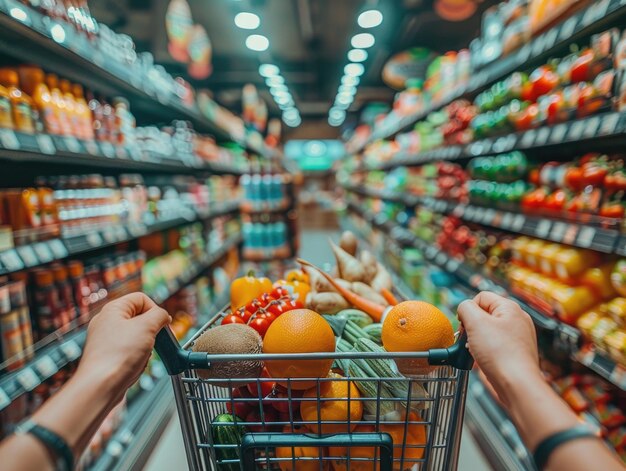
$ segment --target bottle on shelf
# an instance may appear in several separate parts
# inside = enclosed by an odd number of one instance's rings
[[[85,98],[83,87],[79,84],[73,84],[72,91],[75,98],[77,115],[79,119],[79,138],[87,140],[94,140],[94,129],[92,119],[92,113]]]
[[[58,117],[59,123],[59,135],[69,136],[72,134],[71,127],[71,123],[68,111],[64,97],[59,87],[59,78],[54,74],[47,74],[45,79],[51,95],[51,101]]]
[[[0,68],[0,84],[8,90],[11,103],[13,123],[15,130],[31,134],[35,132],[35,121],[34,104],[31,98],[19,88],[19,77],[16,70],[9,68]]]
[[[70,127],[70,135],[76,137],[80,137],[80,126],[78,112],[76,102],[73,94],[72,93],[72,87],[70,82],[66,79],[61,79],[59,82],[59,87],[62,92]]]
[[[14,127],[12,112],[11,99],[9,91],[6,87],[0,85],[0,128],[4,128],[13,129]]]
[[[45,80],[46,76],[42,69],[33,65],[22,65],[18,67],[19,78],[22,88],[32,99],[44,129],[48,134],[59,135],[61,132],[58,110],[52,100],[51,94]]]

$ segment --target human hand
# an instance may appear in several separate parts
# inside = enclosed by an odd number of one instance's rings
[[[534,325],[529,315],[515,302],[491,292],[485,291],[480,293],[472,300],[465,300],[458,307],[458,315],[468,334],[468,347],[478,365],[494,388],[500,399],[506,402],[506,390],[522,377],[524,381],[533,378],[541,378],[541,372],[538,365],[538,351]]]
[[[123,393],[137,380],[145,368],[153,349],[156,335],[162,327],[172,321],[170,315],[145,294],[136,292],[110,302],[92,319],[89,325],[86,343],[77,374],[88,372],[113,383],[111,386]]]

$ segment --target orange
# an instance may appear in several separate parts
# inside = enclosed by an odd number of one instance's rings
[[[423,352],[433,349],[450,347],[454,342],[454,334],[452,326],[447,317],[436,307],[428,303],[420,301],[405,301],[393,307],[388,313],[384,320],[382,328],[382,342],[385,349],[390,352]],[[402,360],[396,359],[397,366],[403,374],[424,374],[430,371],[427,360],[407,359]]]
[[[306,425],[308,429],[314,433],[329,434],[352,432],[357,425],[357,421],[361,420],[363,412],[363,406],[360,400],[360,393],[354,383],[335,373],[330,373],[328,377],[335,379],[331,381],[319,381],[319,395],[317,385],[304,392],[303,398],[319,399],[315,401],[301,401],[300,410],[303,421],[313,421],[318,423]],[[333,421],[342,423],[328,423]],[[351,423],[348,428],[348,419]]]
[[[276,458],[288,458],[289,460],[282,460],[278,462],[279,468],[283,471],[320,471],[319,457],[325,458],[324,448],[314,447],[295,446],[293,447],[277,447],[275,451]],[[293,431],[291,426],[288,425],[283,428],[283,434],[298,433],[307,433],[301,426],[294,426]],[[328,469],[328,463],[324,460],[322,468],[324,470]],[[305,460],[299,459],[303,457],[312,458],[317,458],[317,460],[309,459]],[[295,456],[295,463],[293,459]]]
[[[379,432],[391,435],[394,447],[393,456],[394,460],[393,470],[400,471],[400,459],[404,456],[403,470],[411,469],[420,458],[424,456],[426,441],[426,428],[424,424],[418,424],[414,423],[422,420],[420,416],[412,412],[408,416],[408,424],[406,428],[406,442],[404,438],[405,428],[405,423],[391,424],[380,422]],[[350,452],[350,458],[368,458],[372,461],[356,461],[351,459],[350,464],[350,471],[368,471],[373,470],[372,462],[377,457],[376,471],[380,469],[380,450],[377,455],[375,447],[351,447]],[[331,462],[334,471],[347,471],[347,459],[338,459],[338,457],[347,457],[347,447],[329,447],[329,456],[333,458]],[[373,425],[358,425],[353,433],[371,433],[377,431]]]
[[[284,313],[272,322],[264,337],[263,344],[263,352],[271,354],[287,353],[335,352],[335,338],[332,329],[322,316],[312,310],[304,309],[297,309]],[[266,361],[265,365],[271,377],[276,378],[278,383],[287,387],[289,383],[292,389],[307,389],[312,387],[316,384],[316,380],[286,382],[285,378],[326,378],[334,360],[331,358],[318,360],[274,360]]]

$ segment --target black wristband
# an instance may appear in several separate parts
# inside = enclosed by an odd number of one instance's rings
[[[21,434],[31,434],[41,442],[53,455],[56,459],[54,463],[55,470],[60,471],[72,471],[74,466],[74,456],[70,448],[64,439],[54,432],[33,422],[32,420],[27,420],[17,427],[16,433]]]
[[[537,468],[541,471],[544,467],[553,451],[559,446],[569,441],[581,438],[599,438],[587,425],[580,425],[575,427],[556,433],[542,440],[536,448],[533,457]]]

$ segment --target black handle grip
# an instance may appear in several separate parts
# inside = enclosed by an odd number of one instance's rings
[[[182,349],[172,332],[169,326],[165,326],[157,334],[154,347],[157,353],[163,362],[169,375],[176,375],[188,369],[207,368],[210,366],[207,358],[207,354],[203,352],[193,352]]]
[[[339,447],[380,447],[380,471],[392,471],[393,443],[391,436],[386,433],[347,433],[322,436],[299,434],[280,434],[246,433],[242,440],[242,464],[245,471],[255,470],[255,459],[254,448],[292,447],[324,447],[328,446]],[[294,469],[298,469],[297,464]]]
[[[433,349],[429,351],[428,363],[431,365],[449,365],[462,370],[471,370],[473,366],[474,360],[466,345],[467,343],[467,334],[464,328],[461,326],[460,334],[454,345],[446,349]]]

